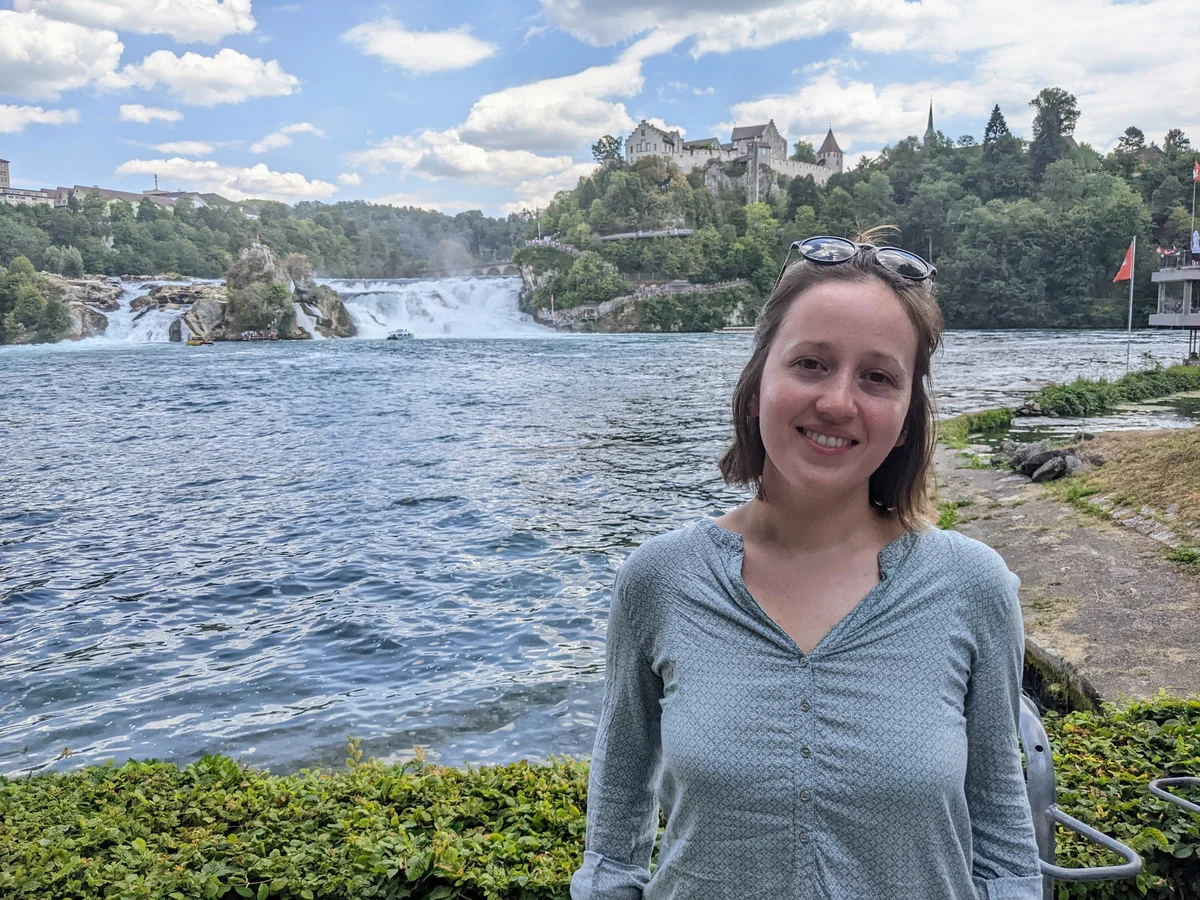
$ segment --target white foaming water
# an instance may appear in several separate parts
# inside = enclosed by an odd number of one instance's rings
[[[378,339],[399,328],[409,329],[417,338],[455,337],[466,338],[538,336],[553,335],[553,330],[536,324],[530,316],[520,312],[517,301],[522,279],[515,277],[466,277],[432,280],[404,279],[321,279],[336,291],[347,308],[361,338]]]
[[[134,300],[145,295],[153,288],[167,282],[131,282],[125,286],[118,300],[120,307],[117,311],[104,313],[108,320],[108,326],[103,334],[96,336],[93,340],[130,342],[168,342],[171,323],[183,314],[182,310],[131,309]],[[189,330],[183,325],[185,341]]]
[[[325,335],[322,335],[317,329],[317,324],[315,319],[306,312],[302,304],[294,302],[294,306],[297,324],[311,335],[312,339],[317,340],[325,339]]]

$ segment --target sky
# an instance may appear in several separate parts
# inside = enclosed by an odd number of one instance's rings
[[[83,184],[135,191],[154,188],[215,191],[231,199],[357,200],[495,215],[541,207],[593,169],[590,144],[603,133],[625,137],[642,118],[682,131],[686,138],[728,137],[732,127],[773,121],[788,139],[819,143],[831,126],[850,164],[906,136],[923,133],[931,99],[937,127],[952,138],[969,133],[978,140],[993,105],[999,103],[1014,133],[1029,137],[1030,101],[1043,86],[1059,86],[1075,94],[1082,112],[1075,136],[1105,152],[1131,124],[1159,143],[1168,129],[1179,126],[1200,146],[1200,67],[1195,66],[1195,0],[500,0],[371,2],[316,0],[0,0],[0,158],[9,159],[14,188]]]

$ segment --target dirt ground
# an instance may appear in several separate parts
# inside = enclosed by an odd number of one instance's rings
[[[959,509],[956,529],[997,549],[1022,581],[1021,596],[1027,639],[1038,648],[1067,661],[1093,686],[1102,699],[1148,698],[1164,687],[1175,696],[1200,695],[1200,572],[1167,559],[1165,544],[1113,521],[1079,512],[1051,497],[1045,489],[1005,470],[965,468],[953,449],[939,448],[936,463],[939,501],[971,501]]]

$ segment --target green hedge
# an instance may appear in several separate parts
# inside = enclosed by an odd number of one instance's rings
[[[581,861],[587,765],[570,759],[463,770],[413,762],[398,767],[359,762],[353,753],[348,771],[272,775],[242,767],[226,757],[210,756],[183,768],[160,762],[136,762],[0,782],[0,898],[394,898],[500,900],[567,898],[570,874]],[[1153,777],[1200,773],[1200,701],[1162,698],[1118,711],[1047,716],[1046,726],[1055,750],[1061,808],[1140,850],[1148,866],[1139,880],[1059,887],[1059,897],[1150,898],[1194,897],[1200,889],[1200,818],[1150,796],[1145,785]],[[1059,860],[1064,866],[1115,862],[1097,847],[1070,836],[1060,837]]]
[[[1200,389],[1200,367],[1174,366],[1131,373],[1114,381],[1080,379],[1065,385],[1050,385],[1037,392],[1032,398],[1045,413],[1063,416],[1083,417],[1109,414],[1121,403],[1134,403]]]
[[[1015,414],[1013,410],[1005,408],[996,408],[973,413],[964,414],[939,422],[939,439],[948,447],[960,449],[966,447],[969,435],[975,433],[992,434],[1010,429]]]

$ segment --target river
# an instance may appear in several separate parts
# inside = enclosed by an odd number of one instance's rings
[[[0,353],[0,772],[10,774],[132,756],[188,761],[215,750],[280,771],[310,764],[339,765],[348,735],[360,737],[365,755],[400,760],[417,744],[445,763],[487,762],[589,752],[600,702],[608,589],[619,562],[644,538],[731,507],[744,495],[721,484],[714,464],[729,435],[728,397],[751,344],[747,335],[561,336],[540,331],[503,304],[493,308],[492,339],[441,337],[398,342],[367,339],[187,346],[117,337]],[[955,332],[934,368],[944,414],[1014,402],[1042,381],[1124,371],[1125,336],[1114,332]],[[1135,410],[1090,426],[1188,425],[1194,409],[1179,401]],[[1134,365],[1145,350],[1166,362],[1182,354],[1186,341],[1177,334],[1141,331],[1134,336]],[[1078,422],[1027,422],[1070,431]]]

